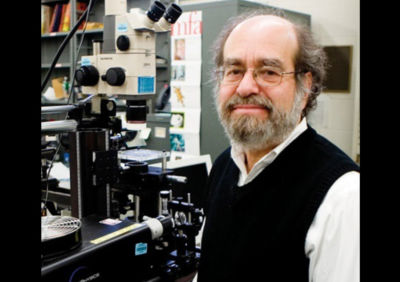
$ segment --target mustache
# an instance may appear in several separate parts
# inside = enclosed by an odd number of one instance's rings
[[[225,110],[232,111],[236,107],[234,106],[240,105],[251,104],[263,107],[269,111],[269,112],[273,111],[274,107],[271,101],[267,98],[257,95],[253,95],[245,97],[242,97],[236,94],[226,102],[224,106]]]

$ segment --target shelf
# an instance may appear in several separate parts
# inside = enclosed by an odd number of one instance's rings
[[[55,66],[55,68],[70,68],[71,66],[71,64],[69,63],[57,63]],[[170,67],[166,64],[156,64],[156,68],[167,68]],[[49,68],[50,68],[50,64],[42,64],[41,67],[42,69]],[[79,61],[78,60],[77,65],[80,66],[81,61]]]
[[[55,66],[55,68],[70,68],[71,66],[71,64],[69,63],[57,63]],[[50,68],[51,64],[42,64],[41,67],[43,69]]]
[[[59,63],[55,65],[55,68],[59,69],[64,68],[70,68],[72,64],[68,63],[63,64]],[[168,65],[166,64],[158,64],[157,63],[156,68],[160,69],[164,69],[168,68]],[[42,64],[42,69],[46,69],[50,68],[50,64]],[[79,67],[81,63],[81,61],[78,61],[77,64]]]
[[[62,4],[66,4],[70,1],[68,0],[41,0],[41,4],[43,5],[47,5]],[[79,2],[83,2],[87,3],[90,1],[88,0],[79,0]]]
[[[44,5],[62,4],[65,4],[69,2],[69,0],[41,0],[41,4]]]
[[[167,68],[170,66],[167,64],[161,64],[157,63],[156,66],[158,68]]]
[[[62,37],[67,36],[69,32],[54,32],[50,33],[42,34],[41,38],[47,38]],[[102,33],[103,31],[103,29],[95,29],[91,30],[87,30],[86,29],[85,34],[95,34]],[[84,32],[80,30],[75,33],[79,35],[80,35]]]

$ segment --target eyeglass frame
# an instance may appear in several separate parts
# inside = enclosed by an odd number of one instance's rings
[[[239,85],[240,83],[243,79],[246,73],[250,70],[252,70],[252,76],[256,83],[264,87],[274,87],[280,85],[282,81],[283,76],[285,75],[292,74],[304,73],[307,72],[303,70],[299,71],[282,72],[276,71],[277,74],[279,74],[280,78],[279,82],[277,84],[269,85],[262,85],[258,82],[256,73],[255,72],[255,71],[266,67],[264,65],[263,67],[257,68],[247,68],[243,74],[243,77],[239,80],[235,82],[225,83],[223,83],[223,76],[222,79],[219,77],[218,78],[218,74],[222,73],[222,77],[225,70],[225,68],[224,67],[220,67],[220,68],[216,70],[218,80],[219,80],[221,84],[226,85]]]

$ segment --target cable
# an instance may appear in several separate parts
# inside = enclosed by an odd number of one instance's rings
[[[70,85],[71,85],[67,102],[68,105],[70,101],[70,97],[74,95],[73,88],[74,88],[74,84],[76,72],[75,73],[77,62],[77,60],[76,60],[72,67],[73,78],[72,79]],[[89,13],[87,13],[86,17],[85,24],[82,31],[80,43],[77,49],[76,56],[78,59],[81,48],[85,34],[86,29],[89,17]],[[90,6],[91,8],[91,2],[94,0],[90,0],[88,7],[88,10]],[[74,102],[74,99],[72,99],[72,102]]]
[[[67,103],[68,105],[73,92],[73,85],[75,78],[75,70],[77,63],[79,54],[83,41],[90,13],[89,13],[96,0],[90,0],[88,7],[77,23],[71,31],[70,34],[76,32],[73,31],[75,27],[80,25],[86,12],[85,23],[82,32],[80,43],[77,49],[77,56],[76,61],[72,64],[73,70],[73,76],[71,86],[69,92]],[[46,194],[43,208],[42,212],[47,209],[46,205],[47,205],[49,186],[49,178],[52,167],[56,157],[61,147],[61,134],[58,134],[58,144],[56,150],[52,159],[47,173],[46,174]],[[58,60],[57,53],[53,62],[53,66],[55,63]],[[48,78],[48,76],[46,81],[46,78],[42,87],[43,92],[43,85],[46,85]],[[65,121],[68,117],[68,111],[64,119]],[[49,70],[48,75],[49,75],[54,67]],[[62,51],[60,53],[60,55],[65,46],[61,49],[61,47],[58,49]],[[63,44],[67,40],[64,40]],[[73,101],[75,99],[72,99],[72,103]],[[67,43],[70,40],[68,39]]]
[[[44,203],[43,208],[43,210],[46,210],[47,208],[48,192],[49,188],[49,184],[48,180],[49,178],[50,172],[52,168],[55,158],[56,157],[61,146],[61,142],[59,142],[53,157],[50,164],[48,171],[46,174],[46,194]]]

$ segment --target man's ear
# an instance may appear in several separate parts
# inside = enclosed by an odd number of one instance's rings
[[[304,96],[302,102],[302,109],[304,109],[307,103],[309,94],[311,92],[312,82],[312,76],[311,72],[306,72],[304,76],[304,84],[305,88],[309,91],[304,92]]]

